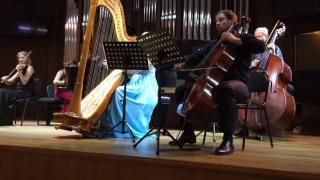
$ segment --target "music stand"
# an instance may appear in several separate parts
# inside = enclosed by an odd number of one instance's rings
[[[126,127],[134,144],[135,138],[125,118],[126,112],[126,96],[127,72],[128,69],[135,70],[148,70],[149,68],[148,64],[147,57],[144,53],[141,48],[137,42],[103,42],[106,57],[108,69],[124,69],[124,87],[123,110],[123,116],[121,121],[103,134],[98,138],[100,139],[106,134],[114,130],[117,126],[122,125],[122,130],[120,133],[125,134],[124,127]]]
[[[161,79],[160,74],[161,68],[174,65],[175,64],[182,63],[186,61],[181,55],[177,46],[173,39],[169,35],[165,29],[162,28],[155,31],[141,36],[137,38],[138,43],[144,51],[148,58],[157,70],[158,84],[158,94],[157,117],[157,122],[138,142],[133,145],[134,148],[146,137],[150,135],[154,129],[156,129],[157,143],[157,148],[156,153],[158,156],[159,152],[160,129],[163,124],[161,121],[162,120],[161,107],[162,106],[161,101]],[[179,142],[175,139],[164,126],[162,134],[167,135],[174,141],[176,142],[178,146],[182,149],[183,148]]]

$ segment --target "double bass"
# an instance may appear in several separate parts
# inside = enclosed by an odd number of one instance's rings
[[[270,127],[270,132],[275,132],[283,129],[289,126],[293,119],[295,115],[295,101],[293,96],[287,92],[287,86],[292,80],[292,72],[289,66],[279,57],[271,53],[271,49],[269,49],[261,55],[258,59],[260,60],[258,67],[265,70],[268,74],[270,82],[269,87],[266,103],[267,114],[269,119]],[[267,131],[266,120],[264,112],[261,110],[248,110],[247,124],[247,128],[259,134],[263,134]],[[266,44],[274,43],[276,39],[284,35],[285,31],[285,25],[278,21],[274,27],[269,39],[266,42]],[[266,93],[262,92],[260,93],[252,93],[252,100],[263,102]],[[240,109],[239,112],[239,120],[243,125],[245,117],[245,110]]]
[[[180,115],[186,117],[190,117],[194,119],[202,119],[208,114],[212,107],[215,103],[216,99],[215,89],[223,79],[233,64],[235,57],[235,53],[222,43],[221,39],[218,39],[214,46],[198,65],[197,65],[195,69],[200,69],[197,74],[190,73],[190,76],[197,80],[196,81],[191,90],[191,91],[185,94],[185,100]],[[225,32],[232,32],[237,31],[240,26],[249,23],[251,19],[247,18],[243,19],[241,23],[232,26]]]

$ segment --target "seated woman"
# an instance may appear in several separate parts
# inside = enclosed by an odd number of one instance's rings
[[[135,73],[127,84],[126,91],[126,110],[125,119],[133,133],[136,138],[140,138],[148,132],[149,127],[149,123],[154,109],[158,102],[158,86],[157,81],[155,75],[155,69],[149,60],[149,70],[135,71],[130,71],[131,73]],[[123,106],[124,90],[124,86],[119,86],[115,91],[110,102],[109,107],[105,111],[100,121],[100,126],[106,124],[109,128],[113,127],[121,121],[123,117]],[[114,135],[117,137],[130,138],[129,133],[123,134],[117,132],[122,132],[122,125],[118,125],[115,129]],[[99,131],[95,133],[100,135]],[[124,131],[127,131],[126,127]]]
[[[29,52],[23,51],[22,51],[17,54],[18,62],[19,63],[15,68],[17,72],[11,77],[7,76],[3,76],[1,79],[1,82],[6,84],[7,85],[11,85],[15,83],[16,83],[16,89],[14,90],[0,88],[0,124],[1,126],[8,125],[12,125],[12,120],[8,118],[9,110],[9,108],[13,103],[16,99],[22,98],[31,97],[33,92],[33,85],[34,69],[31,65],[31,61],[30,56],[27,56]]]
[[[66,85],[65,76],[66,78],[66,67],[77,67],[77,62],[73,60],[74,61],[68,61],[68,62],[64,64],[64,69],[59,70],[56,75],[54,81],[53,79],[53,83],[55,86],[54,97],[59,98],[63,100],[63,106],[62,111],[63,113],[67,111],[73,94],[72,91],[70,91],[64,88]]]

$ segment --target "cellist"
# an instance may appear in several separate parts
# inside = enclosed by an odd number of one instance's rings
[[[220,119],[220,130],[224,133],[221,145],[215,150],[215,154],[220,155],[226,155],[234,153],[233,136],[236,118],[237,120],[236,111],[236,103],[239,101],[245,100],[250,98],[249,81],[250,83],[249,72],[249,68],[251,60],[251,54],[263,53],[265,47],[264,43],[252,35],[248,34],[244,34],[238,35],[236,31],[231,32],[225,32],[230,27],[238,22],[237,16],[232,10],[222,10],[217,13],[215,17],[217,31],[219,32],[220,38],[225,46],[227,46],[230,50],[234,51],[236,56],[233,64],[228,73],[224,77],[223,81],[219,85],[215,93],[218,95],[217,100]],[[210,51],[217,41],[212,41],[200,50],[184,58],[189,62],[198,62],[204,58]],[[184,131],[178,140],[182,145],[186,143],[196,143],[195,135],[193,130],[193,126],[191,122],[188,121],[184,127]],[[185,64],[178,64],[173,68],[177,71],[182,69]],[[183,95],[186,90],[178,87],[177,90]],[[168,144],[174,144],[172,141]]]

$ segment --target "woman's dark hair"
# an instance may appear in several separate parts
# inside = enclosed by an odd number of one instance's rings
[[[66,68],[67,67],[74,65],[78,65],[78,63],[74,60],[72,60],[65,63]]]
[[[236,24],[237,24],[238,20],[238,17],[237,16],[233,11],[229,10],[223,10],[219,11],[218,13],[216,13],[215,17],[220,14],[222,13],[223,14],[230,20],[234,19],[233,20],[233,23]]]

